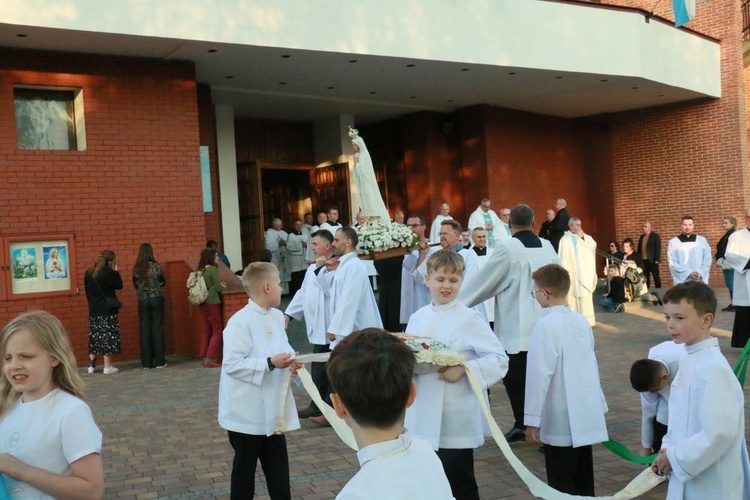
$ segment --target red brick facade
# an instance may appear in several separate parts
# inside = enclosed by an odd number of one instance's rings
[[[4,324],[17,313],[31,309],[45,309],[58,316],[69,330],[77,359],[82,363],[87,354],[88,311],[81,277],[103,249],[111,249],[117,252],[119,266],[125,283],[120,297],[124,305],[120,315],[122,346],[122,355],[116,359],[137,359],[139,355],[137,304],[130,273],[140,244],[147,241],[153,245],[156,258],[163,263],[197,255],[205,243],[206,229],[202,208],[199,157],[199,132],[195,77],[192,63],[4,50],[0,54],[0,115],[5,117],[0,126],[0,236],[27,235],[46,233],[74,233],[76,249],[76,268],[70,271],[78,276],[80,289],[77,294],[42,298],[32,297],[0,302],[0,323]],[[14,119],[13,84],[75,87],[82,88],[84,95],[87,147],[86,151],[35,151],[18,149]]]

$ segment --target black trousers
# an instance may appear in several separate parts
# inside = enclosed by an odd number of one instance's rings
[[[311,364],[310,373],[311,373],[311,377],[320,394],[321,398],[330,405],[330,391],[329,382],[326,370],[328,364],[324,362],[316,362]],[[330,346],[327,344],[313,344],[313,354],[330,352]],[[311,401],[310,406],[317,407],[315,403]]]
[[[644,276],[646,280],[648,288],[651,288],[651,275],[653,275],[655,288],[661,288],[662,284],[659,272],[659,265],[649,260],[645,259],[643,261],[643,268]]]
[[[290,273],[289,294],[292,298],[296,292],[300,289],[303,282],[306,270],[297,271]]]
[[[655,418],[652,425],[653,433],[653,443],[652,447],[653,453],[657,452],[661,449],[662,445],[662,441],[668,430],[668,426],[659,422]]]
[[[142,365],[145,368],[152,368],[158,366],[162,366],[166,363],[165,356],[164,333],[164,296],[159,296],[138,300],[139,330],[140,328],[140,346]]]
[[[521,351],[516,354],[508,354],[509,360],[509,364],[508,371],[503,379],[504,385],[509,398],[514,418],[514,428],[525,429],[523,421],[524,417],[525,391],[527,360],[527,351]]]
[[[235,500],[253,499],[255,491],[255,476],[258,459],[260,461],[266,480],[269,495],[271,499],[291,499],[289,473],[289,466],[286,443],[284,435],[274,435],[270,436],[250,435],[232,431],[228,431],[229,441],[235,452],[231,476],[230,499]]]
[[[573,495],[586,496],[594,496],[594,481],[593,454],[591,445],[574,448],[570,447],[559,447],[545,444],[544,448],[546,469],[548,484],[559,491]]]
[[[731,342],[731,347],[744,348],[750,336],[750,306],[735,306],[735,314]]]
[[[437,450],[437,454],[442,463],[447,478],[451,487],[452,494],[456,500],[479,500],[478,486],[475,477],[474,468],[473,449],[444,449],[442,448]]]

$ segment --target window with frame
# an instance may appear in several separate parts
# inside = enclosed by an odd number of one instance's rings
[[[18,149],[39,150],[59,150],[80,151],[85,150],[85,128],[83,108],[83,93],[81,89],[69,88],[16,85],[14,89],[15,116],[18,144]]]

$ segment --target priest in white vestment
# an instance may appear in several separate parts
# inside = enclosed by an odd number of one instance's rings
[[[729,238],[725,255],[725,263],[731,266],[734,271],[733,302],[735,309],[735,315],[731,343],[732,347],[744,348],[750,336],[750,274],[748,270],[750,266],[750,209],[747,209],[745,217],[748,224],[747,228],[735,231]]]
[[[593,294],[596,288],[598,278],[596,270],[596,241],[589,235],[584,233],[580,218],[575,217],[570,219],[568,223],[569,231],[566,231],[560,241],[558,251],[562,266],[570,273],[571,285],[568,297],[570,306],[573,311],[578,312],[586,318],[592,327],[595,323],[595,315],[593,303]]]
[[[382,320],[377,305],[363,262],[358,258],[355,250],[358,240],[356,230],[351,227],[343,227],[336,232],[333,245],[334,251],[338,258],[329,264],[323,274],[336,270],[336,274],[334,278],[329,292],[331,299],[330,314],[331,320],[328,327],[327,335],[333,349],[340,340],[355,331],[370,327],[383,328]]]
[[[265,231],[265,248],[271,252],[271,261],[277,268],[279,272],[283,294],[289,294],[289,282],[291,278],[287,263],[286,242],[288,234],[282,227],[282,221],[278,218],[273,218],[271,227]]]
[[[486,274],[481,272],[482,268],[486,265],[493,253],[493,248],[488,246],[487,235],[487,231],[483,228],[479,227],[472,230],[471,235],[471,241],[474,245],[469,248],[474,251],[476,255],[477,265],[480,272],[474,276],[481,275],[486,276]],[[491,297],[484,301],[484,305],[488,321],[492,327],[494,320],[494,298]]]
[[[712,251],[705,237],[693,233],[694,229],[694,219],[690,216],[684,216],[681,222],[682,233],[668,241],[667,255],[670,271],[674,285],[690,280],[697,280],[708,284],[712,259]]]
[[[319,225],[320,229],[324,229],[330,232],[332,236],[335,236],[335,232],[343,225],[338,221],[339,217],[339,211],[337,207],[330,207],[326,215],[326,220]]]
[[[451,220],[454,218],[449,214],[450,208],[449,204],[444,202],[440,207],[440,213],[436,217],[432,223],[430,230],[430,235],[429,239],[430,243],[440,243],[440,238],[439,233],[442,222],[446,220]]]
[[[302,284],[303,279],[308,266],[306,259],[306,253],[307,241],[309,237],[303,230],[303,226],[302,221],[298,220],[293,222],[292,231],[288,234],[286,243],[287,259],[287,265],[290,275],[289,293],[293,295],[298,291]]]
[[[480,204],[474,212],[470,215],[468,223],[468,229],[472,231],[477,227],[484,227],[487,231],[488,247],[494,247],[495,242],[510,237],[510,234],[505,231],[501,226],[501,220],[494,211],[490,208],[491,204],[490,199],[485,197],[481,200]]]
[[[505,434],[508,442],[525,440],[524,410],[528,347],[533,326],[545,313],[531,294],[533,287],[532,273],[543,265],[560,263],[560,259],[549,241],[544,240],[533,234],[534,213],[528,205],[515,206],[511,212],[513,237],[498,243],[482,271],[476,274],[473,279],[464,283],[458,299],[470,307],[485,299],[492,302],[485,307],[494,312],[494,330],[509,356],[509,369],[503,381],[510,401],[514,419],[513,427]]]

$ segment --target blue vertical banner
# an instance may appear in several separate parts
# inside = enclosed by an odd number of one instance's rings
[[[209,153],[209,146],[200,145],[199,148],[200,154],[201,174],[202,186],[203,208],[204,212],[213,212],[211,177]]]
[[[675,20],[675,27],[680,27],[687,23],[695,17],[695,0],[673,0],[673,9]]]

